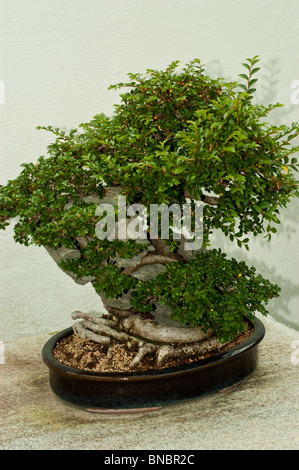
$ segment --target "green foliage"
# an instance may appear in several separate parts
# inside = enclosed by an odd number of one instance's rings
[[[221,341],[229,341],[246,326],[245,320],[253,320],[256,310],[266,316],[267,312],[265,305],[271,298],[279,295],[280,288],[266,280],[260,275],[256,275],[255,267],[248,267],[244,261],[238,262],[234,258],[229,260],[221,250],[212,249],[199,254],[187,264],[181,263],[172,263],[167,266],[167,272],[159,275],[156,279],[138,284],[133,294],[133,304],[136,309],[147,312],[151,311],[148,299],[158,296],[160,302],[171,307],[173,318],[191,326],[200,326],[206,329],[213,328]]]
[[[259,80],[256,78],[252,78],[252,76],[260,70],[260,67],[254,67],[259,61],[258,55],[252,58],[254,59],[246,59],[246,62],[242,64],[248,71],[247,76],[245,73],[241,74],[239,74],[240,77],[246,80],[247,84],[246,85],[242,84],[239,84],[239,88],[240,86],[249,96],[247,97],[247,101],[250,101],[253,97],[253,95],[256,90],[256,89],[251,87]]]
[[[81,250],[81,259],[65,260],[61,261],[60,265],[62,269],[73,272],[80,278],[87,276],[95,278],[94,286],[97,292],[105,291],[106,297],[116,297],[120,295],[124,292],[135,287],[138,282],[136,278],[120,274],[122,270],[115,266],[113,260],[116,255],[125,258],[135,255],[142,247],[137,247],[133,240],[129,240],[126,244],[118,240],[109,241],[104,239],[100,244],[97,240],[92,240],[87,244],[86,248]]]
[[[5,229],[10,219],[18,217],[15,227],[15,240],[26,245],[33,243],[41,246],[77,248],[79,237],[87,237],[88,243],[80,260],[65,261],[63,267],[81,276],[95,276],[97,291],[104,289],[107,295],[115,297],[128,289],[136,289],[135,308],[144,311],[150,310],[152,296],[159,296],[168,305],[172,305],[174,317],[191,325],[200,324],[208,328],[212,323],[222,337],[240,328],[244,317],[250,317],[255,309],[264,312],[263,303],[278,293],[277,288],[253,273],[245,264],[239,265],[233,260],[229,261],[219,252],[201,253],[190,263],[173,263],[167,267],[167,272],[154,281],[140,284],[134,278],[124,275],[115,265],[115,255],[125,258],[138,254],[143,248],[131,240],[127,242],[99,240],[95,237],[95,227],[98,219],[95,215],[96,204],[88,201],[87,196],[102,197],[105,193],[105,187],[121,186],[128,203],[157,204],[184,204],[189,198],[204,201],[204,247],[209,246],[210,235],[218,228],[233,242],[248,249],[248,234],[264,234],[269,240],[280,222],[280,212],[298,193],[295,175],[298,165],[295,155],[299,148],[291,143],[299,133],[299,123],[277,126],[267,123],[266,118],[279,104],[264,106],[253,103],[259,59],[257,55],[243,63],[245,71],[239,75],[245,83],[229,82],[207,76],[200,61],[196,59],[181,69],[178,60],[162,71],[148,69],[145,74],[128,74],[128,81],[110,87],[122,91],[120,104],[116,105],[114,114],[110,117],[100,114],[67,133],[51,126],[38,128],[54,133],[55,140],[48,148],[47,155],[40,157],[36,163],[25,163],[19,177],[0,187],[0,228]],[[231,283],[236,288],[232,291],[219,290],[219,286]],[[172,251],[176,249],[176,243],[170,241]]]

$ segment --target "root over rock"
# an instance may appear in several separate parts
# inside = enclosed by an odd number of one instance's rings
[[[181,328],[158,325],[154,320],[142,318],[136,314],[118,318],[104,316],[100,318],[95,318],[88,314],[76,311],[71,315],[74,320],[81,320],[73,325],[74,333],[79,336],[82,340],[91,340],[105,347],[108,360],[112,356],[116,341],[121,344],[125,344],[127,348],[133,352],[128,368],[135,370],[146,356],[152,356],[158,367],[162,366],[170,359],[179,359],[197,357],[213,351],[217,351],[224,346],[213,333],[213,331],[209,330],[205,332],[199,328]]]

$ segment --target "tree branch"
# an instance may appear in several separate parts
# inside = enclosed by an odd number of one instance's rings
[[[122,274],[129,275],[141,268],[141,267],[146,265],[161,264],[166,264],[172,262],[176,262],[179,260],[172,257],[167,256],[163,255],[159,255],[152,253],[148,253],[142,260],[138,265],[131,267],[125,268],[122,272]]]
[[[201,197],[201,201],[207,204],[212,205],[218,205],[219,201],[218,197],[215,197],[202,194]]]
[[[158,237],[157,239],[150,239],[150,240],[152,244],[156,249],[156,254],[160,254],[177,260],[182,260],[182,257],[176,253],[170,251],[170,247],[168,246],[164,240]]]
[[[203,202],[210,205],[218,205],[219,201],[219,199],[218,197],[210,196],[203,194],[201,194],[200,198],[202,202]],[[185,198],[193,199],[194,201],[194,198],[191,193],[189,189],[187,187],[184,194]]]

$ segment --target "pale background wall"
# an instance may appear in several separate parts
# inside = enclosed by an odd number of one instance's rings
[[[299,79],[299,0],[39,0],[0,0],[0,79],[5,88],[5,103],[0,92],[0,150],[1,164],[0,185],[17,176],[22,162],[34,161],[45,152],[50,136],[46,133],[34,130],[37,125],[51,125],[69,129],[89,120],[97,113],[113,114],[113,106],[118,100],[117,93],[106,90],[110,84],[125,80],[127,72],[142,72],[147,68],[163,68],[177,58],[184,63],[196,57],[205,64],[208,73],[236,80],[244,59],[259,54],[262,60],[257,98],[261,103],[280,102],[286,106],[273,115],[272,120],[277,124],[298,121],[299,104],[291,102],[292,82]],[[12,238],[12,229],[0,233],[1,241],[0,261],[1,265],[0,294],[0,339],[9,340],[19,336],[37,335],[41,332],[54,331],[71,325],[70,313],[74,310],[97,312],[102,311],[101,303],[90,285],[84,287],[77,285],[60,271],[43,249],[15,244]],[[262,238],[254,241],[249,253],[244,253],[219,236],[219,243],[230,251],[231,255],[239,258],[243,256],[258,268],[261,273],[283,287],[282,297],[270,303],[271,315],[298,328],[299,287],[298,272],[299,259],[298,236],[298,201],[294,201],[286,212],[278,233],[270,245]]]

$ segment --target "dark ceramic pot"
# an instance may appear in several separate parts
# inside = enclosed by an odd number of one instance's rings
[[[68,402],[84,407],[91,411],[120,410],[137,411],[135,410],[154,409],[169,404],[217,392],[236,385],[248,377],[256,367],[258,359],[258,345],[265,335],[265,329],[263,324],[257,317],[254,322],[254,330],[251,336],[244,342],[228,351],[203,360],[180,366],[158,370],[126,373],[104,373],[84,371],[63,365],[54,358],[53,353],[56,343],[73,332],[71,327],[53,336],[45,345],[42,352],[42,357],[49,370],[50,385],[54,393]]]

